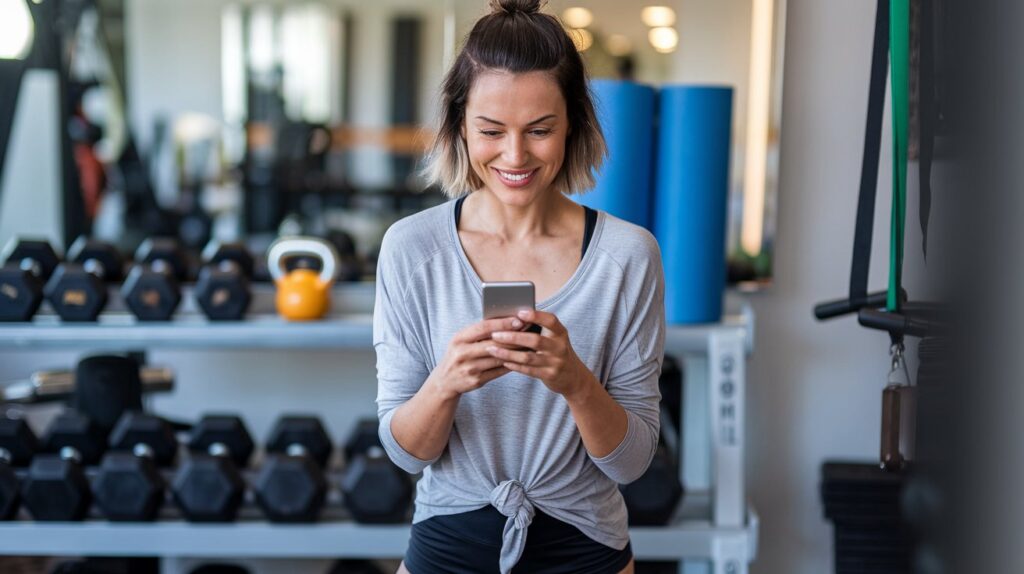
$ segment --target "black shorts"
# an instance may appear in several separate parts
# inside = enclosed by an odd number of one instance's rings
[[[464,513],[434,517],[413,525],[404,563],[411,574],[483,574],[499,572],[499,558],[503,531],[507,518],[489,505],[480,509]],[[575,573],[602,574],[618,574],[632,559],[631,545],[617,550],[590,539],[577,528],[538,511],[528,529],[525,549],[512,573],[570,574]]]

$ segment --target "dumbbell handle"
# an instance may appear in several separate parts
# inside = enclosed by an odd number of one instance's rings
[[[0,387],[0,402],[29,404],[65,400],[71,397],[75,389],[75,372],[68,370],[50,370],[33,373],[28,381],[21,381]],[[169,367],[144,367],[139,370],[143,393],[172,391],[174,387],[174,373]]]

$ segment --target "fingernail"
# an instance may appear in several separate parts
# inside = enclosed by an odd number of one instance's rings
[[[517,328],[523,327],[523,323],[521,321],[517,319],[513,319],[512,323],[512,327]]]
[[[499,340],[504,340],[508,338],[508,334],[504,332],[496,332],[492,334],[492,338]]]
[[[522,310],[518,312],[518,316],[521,318],[525,319],[529,317],[530,311],[524,310]]]
[[[487,348],[487,351],[490,353],[494,353],[497,351],[497,347],[493,346],[491,346]]]

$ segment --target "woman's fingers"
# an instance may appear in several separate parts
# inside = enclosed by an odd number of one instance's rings
[[[458,333],[455,337],[455,342],[460,343],[474,343],[490,338],[492,333],[496,331],[501,331],[514,330],[522,328],[524,324],[520,319],[513,317],[507,317],[503,318],[491,319],[484,320],[469,326]]]

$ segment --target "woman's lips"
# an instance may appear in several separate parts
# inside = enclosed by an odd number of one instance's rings
[[[535,176],[538,170],[527,170],[507,171],[493,168],[498,177],[506,186],[514,188],[523,187],[530,184]]]

